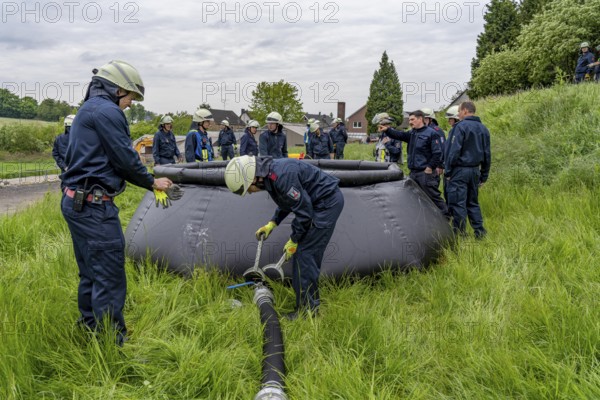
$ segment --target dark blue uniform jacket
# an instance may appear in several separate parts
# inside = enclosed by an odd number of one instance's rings
[[[246,155],[253,156],[258,156],[258,146],[254,135],[250,132],[250,128],[246,128],[244,135],[240,138],[241,143],[240,148],[240,156]]]
[[[316,157],[324,157],[334,152],[333,144],[332,140],[328,133],[321,132],[319,136],[314,133],[311,134],[308,146],[308,155],[313,158]]]
[[[453,170],[458,167],[475,167],[480,166],[481,174],[480,180],[482,183],[487,181],[489,173],[491,162],[490,135],[488,130],[481,122],[478,116],[469,116],[453,126],[445,146],[445,164],[446,168],[445,173],[447,177],[452,177]]]
[[[385,132],[387,136],[393,139],[400,140],[408,143],[408,166],[411,171],[417,172],[422,171],[429,167],[432,169],[439,168],[443,168],[441,140],[439,134],[432,128],[425,126],[419,129],[413,129],[408,132],[401,131],[390,128]]]
[[[235,135],[232,129],[231,128],[227,128],[222,130],[219,132],[218,143],[219,141],[219,146],[227,146],[235,144],[237,144],[237,139],[236,141]]]
[[[55,160],[57,165],[63,173],[66,169],[67,165],[65,161],[69,138],[68,131],[64,131],[66,132],[56,137],[54,142],[53,147],[52,155]]]
[[[339,123],[337,127],[330,130],[329,135],[330,133],[333,143],[337,144],[338,143],[347,143],[348,137],[347,131],[344,124],[343,123]]]
[[[389,155],[389,161],[392,162],[398,162],[400,158],[402,150],[402,142],[399,140],[393,139],[391,139],[384,145]],[[385,133],[383,133],[380,137],[379,139],[382,140],[385,135]]]
[[[446,134],[445,133],[433,119],[429,125],[430,129],[431,128],[438,133],[438,134],[445,142],[446,136]]]
[[[313,224],[318,228],[326,228],[336,221],[313,220],[313,210],[329,196],[338,190],[339,179],[325,173],[318,168],[302,161],[291,159],[277,159],[273,160],[269,157],[265,159],[261,158],[257,159],[257,170],[256,175],[264,178],[265,188],[278,206],[272,219],[278,226],[292,211],[296,217],[292,223],[292,232],[291,239],[298,244]]]
[[[274,158],[288,158],[287,139],[280,124],[277,132],[273,133],[268,130],[263,131],[259,138],[259,152],[261,156],[270,156]]]
[[[160,164],[160,158],[168,159],[173,163],[173,157],[179,157],[180,153],[176,143],[176,139],[172,131],[165,132],[161,129],[155,133],[153,141],[153,156],[155,163]]]
[[[109,191],[121,190],[124,186],[124,180],[151,191],[154,180],[142,163],[138,154],[132,147],[129,128],[126,118],[123,112],[107,94],[89,98],[79,110],[71,128],[66,158],[68,170],[60,176],[64,185],[68,187],[83,187],[87,178],[89,187],[94,184],[99,184]]]
[[[594,62],[594,55],[590,52],[585,53],[581,53],[578,59],[576,67],[575,73],[581,75],[588,73],[592,73],[593,69],[588,67],[589,64]]]

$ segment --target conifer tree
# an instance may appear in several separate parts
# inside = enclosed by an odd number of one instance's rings
[[[367,122],[369,129],[367,133],[373,133],[377,132],[377,126],[372,125],[371,122],[375,114],[382,112],[387,112],[398,121],[398,125],[403,121],[403,95],[397,72],[394,65],[393,61],[390,62],[387,52],[384,51],[379,65],[379,69],[374,72],[373,79],[370,86],[366,112]]]

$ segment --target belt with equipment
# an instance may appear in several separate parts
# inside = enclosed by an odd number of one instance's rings
[[[114,199],[112,197],[105,195],[107,194],[93,193],[89,193],[85,199],[85,200],[89,202],[111,201]],[[70,198],[74,198],[75,196],[76,191],[65,187],[64,191],[65,195]]]

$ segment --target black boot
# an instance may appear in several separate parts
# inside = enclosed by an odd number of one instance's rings
[[[299,310],[297,309],[294,311],[290,313],[285,314],[284,317],[289,320],[293,321],[301,317],[305,319],[308,317],[313,318],[317,317],[319,313],[318,308],[314,308],[316,309],[303,309]]]

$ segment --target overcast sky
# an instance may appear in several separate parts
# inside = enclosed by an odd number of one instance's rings
[[[0,81],[3,87],[20,96],[28,95],[40,101],[48,97],[76,104],[81,100],[93,69],[115,58],[127,61],[139,70],[146,86],[145,108],[158,113],[181,111],[193,112],[205,100],[213,107],[230,109],[238,113],[249,104],[252,90],[258,82],[283,80],[295,83],[300,90],[305,112],[336,112],[336,101],[346,101],[346,118],[367,101],[370,82],[385,49],[395,63],[404,92],[405,111],[427,106],[437,108],[448,103],[458,89],[463,89],[470,76],[470,62],[475,53],[477,35],[482,31],[486,1],[425,1],[405,2],[386,0],[364,1],[279,1],[203,2],[187,0],[130,2],[108,1],[2,2],[0,32]]]

